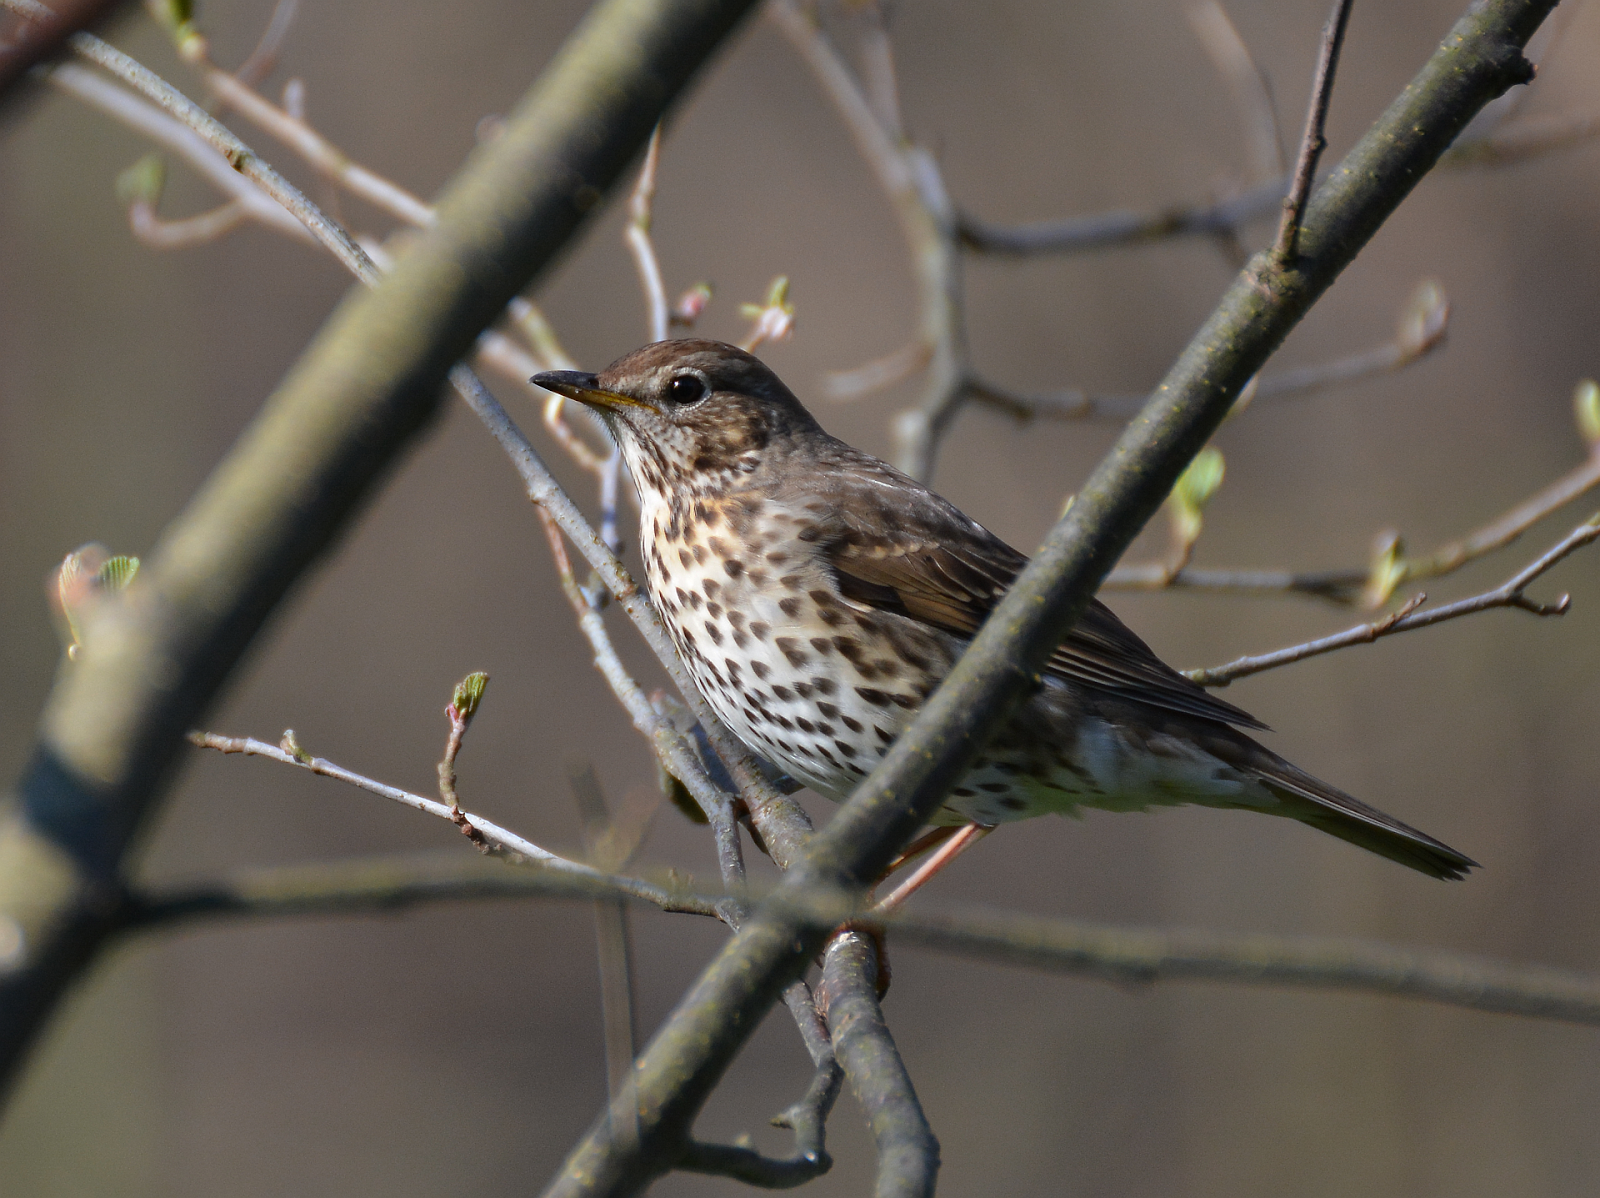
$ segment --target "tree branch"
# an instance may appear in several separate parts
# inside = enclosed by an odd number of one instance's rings
[[[959,905],[901,911],[868,922],[901,942],[949,954],[1087,976],[1118,984],[1203,980],[1232,984],[1342,990],[1423,1000],[1464,1009],[1600,1027],[1600,976],[1375,943],[1315,937],[1120,927]],[[444,901],[526,898],[577,900],[619,897],[660,910],[714,917],[723,895],[669,890],[669,906],[656,901],[631,879],[489,865],[480,859],[453,853],[369,858],[239,871],[217,880],[136,890],[122,906],[117,929],[128,932],[170,931],[199,920],[383,913]],[[818,928],[833,929],[848,905],[798,895],[788,901],[797,917]],[[784,992],[804,1033],[817,1018],[802,982]],[[826,1031],[817,1026],[805,1039],[819,1070],[832,1057]]]
[[[875,1198],[932,1198],[940,1160],[938,1142],[928,1123],[897,1048],[889,1035],[876,994],[880,963],[877,949],[871,938],[853,930],[834,935],[826,951],[819,997],[837,1053],[872,1131],[879,1159]]]
[[[1563,593],[1553,604],[1539,604],[1525,597],[1525,588],[1575,550],[1600,538],[1600,512],[1498,588],[1434,609],[1417,611],[1426,596],[1419,594],[1385,619],[1351,628],[1343,632],[1264,655],[1242,657],[1221,667],[1184,671],[1190,679],[1205,687],[1222,687],[1239,678],[1341,649],[1495,608],[1517,608],[1541,616],[1561,615],[1567,610],[1571,597]]]
[[[1325,127],[1338,60],[1347,27],[1352,0],[1335,0],[1334,7],[1324,29],[1312,86],[1308,114],[1288,192],[1283,202],[1283,216],[1273,253],[1279,265],[1290,266],[1296,257],[1301,222],[1321,155],[1326,148]]]

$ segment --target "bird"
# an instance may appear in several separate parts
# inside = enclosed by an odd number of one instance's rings
[[[553,371],[533,375],[534,384],[597,410],[620,447],[640,500],[639,539],[649,595],[691,676],[716,714],[750,749],[828,799],[846,799],[910,722],[1026,564],[1027,557],[927,487],[883,461],[828,434],[771,369],[743,349],[709,339],[651,342],[599,372]],[[1085,807],[1129,812],[1189,804],[1286,816],[1437,879],[1460,879],[1477,864],[1473,859],[1301,770],[1245,734],[1267,726],[1169,667],[1105,605],[1095,599],[1047,662],[1031,693],[958,781],[929,822],[945,829],[979,830],[1048,813],[1079,814]]]

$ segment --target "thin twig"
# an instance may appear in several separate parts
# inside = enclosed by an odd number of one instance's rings
[[[459,813],[480,836],[494,855],[510,854],[554,871],[605,884],[660,907],[676,906],[677,900],[669,891],[638,879],[614,878],[587,865],[559,856],[488,820],[445,803],[396,788],[351,771],[332,762],[248,737],[227,737],[212,733],[196,731],[188,739],[198,747],[214,749],[223,753],[265,757],[352,785],[368,792],[453,823]]]
[[[1541,616],[1561,615],[1567,610],[1571,597],[1564,593],[1552,604],[1539,604],[1523,594],[1528,585],[1574,551],[1600,537],[1600,512],[1540,557],[1496,589],[1437,608],[1424,611],[1417,610],[1427,596],[1419,594],[1390,616],[1378,621],[1360,625],[1340,633],[1267,654],[1243,657],[1220,667],[1186,671],[1187,677],[1203,686],[1222,687],[1239,678],[1341,649],[1495,608],[1517,608]]]
[[[1129,246],[1187,236],[1214,236],[1237,231],[1242,226],[1280,210],[1289,185],[1287,176],[1263,182],[1233,196],[1200,204],[1175,206],[1148,212],[1121,210],[1007,226],[988,223],[966,213],[959,218],[959,234],[966,248],[991,255],[1026,256],[1048,253],[1073,253]]]
[[[646,303],[648,340],[652,342],[664,340],[668,337],[669,317],[668,304],[658,258],[651,235],[652,213],[660,154],[661,128],[658,124],[651,136],[635,187],[630,198],[624,238],[634,262]]]
[[[1463,167],[1481,166],[1494,167],[1515,164],[1588,141],[1600,134],[1600,113],[1561,113],[1521,119],[1512,124],[1498,127],[1481,136],[1463,140],[1447,156],[1445,164]]]
[[[1490,553],[1511,544],[1536,523],[1600,485],[1600,447],[1594,447],[1588,460],[1485,525],[1422,556],[1398,556],[1387,570],[1382,587],[1373,588],[1373,570],[1333,570],[1302,572],[1266,569],[1210,569],[1190,567],[1171,575],[1162,563],[1121,565],[1107,577],[1106,588],[1136,590],[1175,588],[1224,593],[1261,594],[1303,594],[1343,605],[1386,601],[1396,586],[1445,576]]]
[[[251,217],[244,204],[237,200],[229,200],[211,210],[182,219],[165,220],[159,216],[153,204],[137,199],[128,208],[129,229],[140,242],[152,248],[163,250],[179,249],[214,241],[233,231]]]
[[[805,62],[834,105],[861,154],[893,206],[908,247],[917,284],[919,317],[916,340],[928,357],[921,399],[895,419],[896,463],[912,476],[925,479],[931,472],[939,440],[950,425],[965,395],[969,371],[962,296],[961,258],[956,216],[934,157],[884,126],[875,114],[874,107],[816,19],[792,0],[775,0],[766,11]]]
[[[1412,293],[1398,315],[1394,337],[1378,346],[1333,360],[1260,376],[1243,392],[1229,414],[1232,420],[1256,403],[1303,397],[1325,388],[1401,370],[1428,356],[1444,344],[1451,307],[1441,287],[1432,280],[1423,280]],[[1095,394],[1076,389],[1030,394],[1017,393],[974,378],[967,383],[969,400],[1023,421],[1038,418],[1085,420],[1110,419],[1123,421],[1137,413],[1147,396]],[[1126,586],[1120,571],[1110,581]]]
[[[44,77],[52,86],[101,111],[181,157],[232,200],[241,204],[251,219],[298,240],[315,241],[306,227],[260,187],[233,169],[226,157],[191,127],[93,71],[71,63],[60,63],[49,68]]]
[[[1333,10],[1324,28],[1306,121],[1289,190],[1283,204],[1284,212],[1273,254],[1280,265],[1292,264],[1297,254],[1299,233],[1306,205],[1316,173],[1317,164],[1326,146],[1325,127],[1340,52],[1347,27],[1352,0],[1335,0]]]

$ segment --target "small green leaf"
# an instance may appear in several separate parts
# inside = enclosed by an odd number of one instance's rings
[[[147,5],[156,18],[174,29],[193,21],[194,13],[193,0],[147,0]]]
[[[96,575],[96,583],[103,591],[114,592],[123,591],[133,581],[139,569],[140,558],[128,556],[116,556],[108,559],[101,566]]]
[[[1574,405],[1576,418],[1579,430],[1584,439],[1591,447],[1600,446],[1600,384],[1591,379],[1585,379],[1578,384],[1574,393]]]
[[[163,193],[166,180],[166,162],[160,154],[150,154],[141,158],[119,174],[116,181],[116,195],[125,204],[143,203],[153,205],[158,203]]]
[[[279,747],[284,751],[288,753],[298,762],[303,765],[311,764],[313,760],[312,756],[300,745],[293,729],[286,729],[280,740]]]
[[[1169,500],[1169,509],[1174,527],[1174,534],[1182,545],[1192,545],[1200,536],[1204,509],[1222,484],[1225,472],[1225,463],[1222,453],[1214,447],[1207,446],[1198,453],[1177,481]]]
[[[462,721],[470,721],[474,716],[483,696],[489,676],[486,672],[475,672],[468,675],[455,687],[451,704]]]
[[[1394,590],[1406,577],[1406,565],[1403,541],[1397,532],[1388,531],[1379,535],[1375,544],[1364,595],[1366,606],[1375,609],[1381,607],[1388,602]]]

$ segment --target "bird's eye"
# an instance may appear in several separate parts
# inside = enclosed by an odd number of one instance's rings
[[[674,404],[683,405],[694,403],[703,398],[710,392],[705,381],[694,375],[681,375],[671,381],[667,390],[668,399]]]

